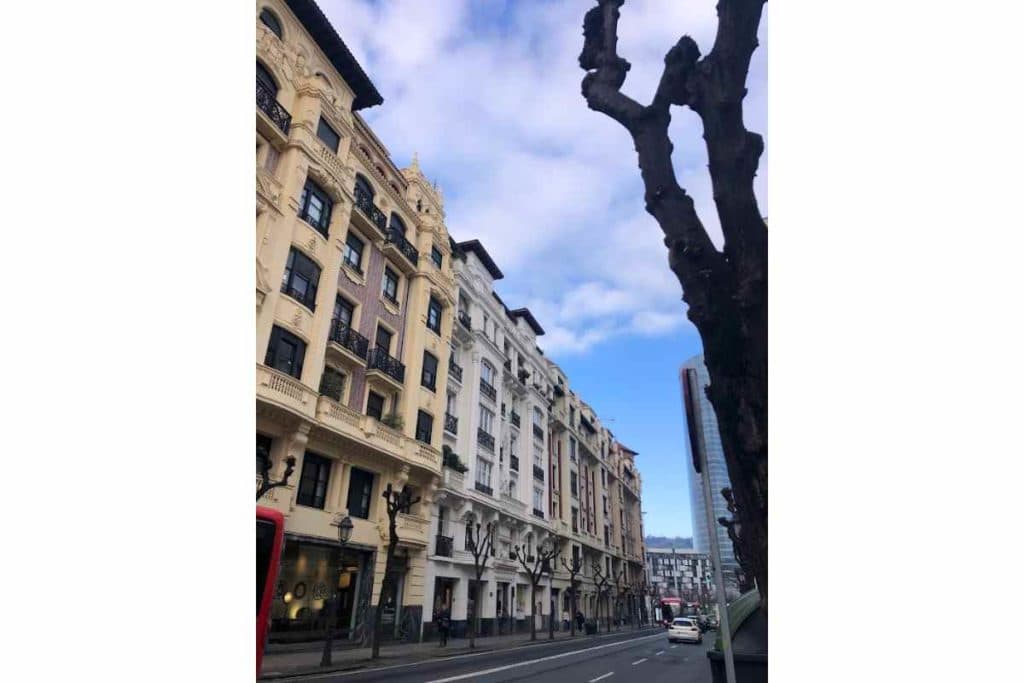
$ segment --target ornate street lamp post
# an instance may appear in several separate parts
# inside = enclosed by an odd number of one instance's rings
[[[328,613],[325,642],[321,663],[322,667],[331,666],[333,625],[336,620],[340,599],[338,589],[344,569],[343,551],[350,539],[354,524],[348,515],[342,519],[331,524],[338,527],[339,552],[338,559],[338,577],[335,583],[333,595],[328,606]]]

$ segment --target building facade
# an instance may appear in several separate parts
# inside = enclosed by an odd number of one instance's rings
[[[282,480],[289,457],[296,463],[287,485],[274,488],[257,502],[284,513],[286,542],[271,617],[270,642],[320,639],[328,626],[344,638],[364,640],[376,609],[382,610],[386,638],[431,638],[435,607],[449,607],[458,637],[473,604],[479,606],[485,633],[527,630],[535,606],[541,629],[558,609],[569,610],[569,578],[559,558],[534,595],[525,571],[513,558],[516,545],[530,556],[545,542],[557,545],[566,559],[583,558],[579,606],[587,617],[621,611],[644,573],[639,478],[632,451],[617,442],[537,345],[544,330],[527,308],[509,309],[493,290],[502,273],[478,240],[455,243],[447,231],[442,193],[425,179],[415,155],[409,167],[399,168],[359,112],[384,100],[313,0],[259,0],[256,4],[256,417],[257,487],[265,470],[272,481]],[[418,501],[399,513],[394,589],[379,606],[389,536],[384,491],[408,487]],[[466,527],[495,522],[494,551],[478,585],[466,547]],[[594,567],[619,580],[618,589],[601,595],[594,583]],[[351,538],[342,546],[338,526],[346,516],[354,522]]]
[[[685,440],[690,486],[690,499],[693,523],[694,550],[710,556],[711,551],[707,518],[700,475],[693,470],[693,448],[690,442],[702,444],[706,455],[708,472],[710,479],[714,517],[712,523],[718,537],[727,600],[731,601],[739,595],[739,582],[737,576],[740,568],[735,559],[732,542],[723,526],[717,523],[719,517],[731,518],[726,501],[721,494],[722,489],[731,487],[716,416],[704,389],[711,382],[701,353],[686,361],[680,369],[680,384],[690,438]],[[696,379],[697,390],[689,391],[685,386],[688,369]]]
[[[715,596],[712,566],[708,555],[694,549],[648,548],[646,552],[646,568],[649,584],[655,598],[676,597],[686,603],[698,603],[710,605]]]

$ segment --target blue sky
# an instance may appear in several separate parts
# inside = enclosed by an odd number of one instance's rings
[[[520,0],[319,0],[322,8],[383,95],[385,104],[362,112],[401,167],[417,152],[426,176],[436,179],[444,195],[448,229],[456,240],[480,239],[506,275],[496,288],[509,307],[529,306],[547,332],[539,346],[569,374],[570,382],[622,441],[639,452],[647,534],[691,535],[681,402],[676,377],[679,364],[700,351],[699,337],[685,316],[679,285],[669,270],[660,228],[643,209],[643,192],[631,139],[617,123],[587,108],[579,90],[583,73],[576,60],[582,45],[582,19],[593,0],[536,1]],[[664,54],[684,33],[693,36],[704,52],[710,49],[716,27],[715,0],[628,0],[621,9],[618,52],[633,64],[623,92],[649,103],[660,76]],[[722,242],[712,200],[699,119],[689,110],[674,108],[671,129],[677,178],[692,197],[713,241]],[[766,127],[766,10],[750,76],[746,111],[747,127],[763,134]],[[764,215],[769,215],[765,201],[766,151],[755,187]]]

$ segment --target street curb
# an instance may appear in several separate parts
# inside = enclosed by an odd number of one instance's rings
[[[366,660],[351,664],[328,667],[313,667],[299,671],[283,672],[268,672],[260,675],[258,680],[283,680],[304,677],[317,674],[339,673],[364,670],[368,672],[387,667],[409,665],[435,660],[494,652],[502,652],[523,649],[562,642],[581,642],[623,634],[627,631],[617,631],[610,633],[601,633],[594,636],[579,635],[550,640],[546,639],[522,643],[508,647],[476,648],[464,651],[446,651],[418,657],[396,655],[390,657],[383,655],[377,660]],[[639,633],[656,629],[645,628],[631,630],[630,633]]]

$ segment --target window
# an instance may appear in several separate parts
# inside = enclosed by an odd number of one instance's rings
[[[538,488],[533,488],[533,506],[535,510],[543,510],[543,494],[542,490]]]
[[[375,339],[377,347],[390,354],[391,344],[393,333],[386,329],[385,327],[378,325]]]
[[[577,508],[573,507],[571,510],[571,518],[572,530],[574,533],[578,533],[578,518],[579,512]]]
[[[257,433],[256,438],[256,446],[257,474],[262,473],[265,463],[269,460],[272,443],[272,437]]]
[[[328,397],[341,403],[344,390],[345,380],[345,375],[338,370],[330,366],[325,366],[320,385],[320,394]]]
[[[420,409],[418,412],[415,438],[420,441],[429,445],[431,441],[433,416]]]
[[[267,68],[257,60],[257,84],[260,85],[271,92],[276,97],[278,90],[277,83]]]
[[[517,453],[517,438],[515,434],[510,434],[510,455],[515,456]]]
[[[607,487],[606,472],[606,471],[603,467],[601,470],[602,487]]]
[[[320,271],[319,266],[301,252],[291,247],[282,280],[281,291],[290,297],[301,303],[312,311],[315,310],[315,302]]]
[[[384,271],[382,289],[383,294],[387,299],[396,304],[398,303],[397,295],[398,283],[398,275],[390,268],[385,266]]]
[[[337,154],[340,141],[340,135],[321,117],[318,124],[317,136],[331,151]]]
[[[363,273],[361,265],[362,256],[365,244],[357,235],[350,231],[346,238],[346,244],[344,249],[343,260],[344,263],[360,274]]]
[[[431,259],[439,269],[442,268],[443,260],[443,254],[436,246],[432,246],[431,251]]]
[[[491,386],[494,386],[494,369],[487,360],[481,362],[481,379]]]
[[[324,236],[327,237],[333,203],[328,194],[314,182],[307,179],[300,198],[299,209],[299,217],[308,223]]]
[[[366,414],[375,418],[380,421],[383,416],[385,401],[384,397],[372,391],[369,391],[367,399]]]
[[[431,295],[428,305],[427,320],[427,327],[436,333],[440,335],[440,327],[442,307],[440,302]]]
[[[573,437],[569,436],[570,454],[570,461],[576,461],[577,446],[576,441]]]
[[[446,412],[449,414],[454,416],[456,414],[457,394],[449,391],[447,394]]]
[[[482,405],[480,405],[480,428],[488,434],[493,434],[493,429],[494,413]]]
[[[492,463],[489,461],[479,457],[477,459],[476,476],[475,481],[481,485],[489,487],[490,483],[492,468]]]
[[[576,472],[570,472],[570,482],[571,494],[573,498],[578,498],[578,477]]]
[[[543,426],[543,414],[539,407],[534,407],[533,412],[533,423],[535,427],[542,428]]]
[[[300,505],[322,509],[324,508],[325,499],[331,464],[330,460],[326,458],[307,451],[304,456],[302,474],[300,480],[296,502]]]
[[[260,17],[260,21],[270,29],[279,39],[283,39],[283,33],[281,25],[276,16],[265,7],[261,12]]]
[[[271,335],[265,360],[266,365],[297,378],[301,378],[302,367],[306,345],[301,339],[281,328],[274,326]]]
[[[356,174],[355,191],[358,202],[360,197],[361,196],[365,196],[367,200],[372,202],[375,192],[370,182],[365,177],[360,174]]]
[[[433,391],[436,389],[436,381],[437,375],[438,359],[429,352],[424,351],[423,366],[421,381],[421,385]]]
[[[392,230],[394,230],[403,236],[405,236],[407,232],[406,226],[400,217],[395,213],[390,214],[390,225]]]
[[[375,474],[352,466],[350,472],[350,477],[347,501],[348,515],[364,519],[369,519],[371,496]]]
[[[346,327],[351,327],[354,311],[354,306],[342,297],[338,296],[335,303],[332,320],[337,320]]]

